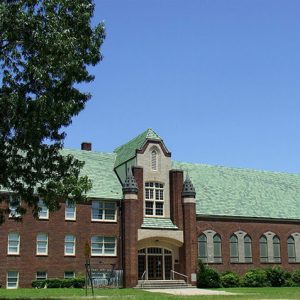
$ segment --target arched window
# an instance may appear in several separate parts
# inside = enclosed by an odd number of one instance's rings
[[[273,252],[274,262],[279,262],[281,261],[280,250],[280,241],[278,237],[276,236],[274,236],[273,239]]]
[[[222,262],[221,245],[221,237],[217,234],[215,234],[213,238],[213,242],[214,256],[214,262]]]
[[[230,262],[239,262],[239,258],[238,245],[238,239],[236,235],[234,233],[230,238]]]
[[[268,262],[268,248],[267,239],[265,235],[261,236],[261,237],[259,241],[260,251],[260,261],[263,262]]]
[[[203,262],[207,262],[207,238],[205,234],[200,234],[198,237],[198,256]]]
[[[152,171],[157,171],[158,169],[158,153],[156,149],[153,149],[151,152],[151,167]]]
[[[244,246],[245,258],[245,262],[250,263],[252,262],[252,241],[249,235],[246,235],[244,238]]]
[[[290,236],[287,241],[288,247],[288,261],[291,262],[296,262],[296,258],[295,243],[295,239],[292,237],[294,236]]]

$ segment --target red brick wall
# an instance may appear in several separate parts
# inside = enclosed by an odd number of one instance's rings
[[[280,238],[281,257],[281,261],[280,265],[287,270],[299,269],[300,263],[288,263],[287,246],[287,240],[290,234],[296,232],[300,232],[300,223],[276,222],[259,221],[249,220],[220,220],[211,218],[209,219],[201,219],[197,221],[197,235],[206,230],[211,229],[220,234],[222,241],[222,250],[223,264],[211,264],[211,266],[220,271],[231,270],[243,274],[248,270],[254,268],[265,268],[274,265],[274,263],[260,263],[259,242],[261,235],[268,231],[274,232]],[[239,230],[241,230],[247,233],[252,239],[252,253],[253,263],[230,263],[229,240],[231,234]]]
[[[85,267],[84,246],[87,240],[90,243],[92,235],[115,236],[119,239],[119,223],[115,222],[91,222],[91,204],[81,205],[77,205],[77,212],[76,221],[65,221],[65,207],[63,203],[60,210],[49,215],[49,220],[37,220],[32,217],[29,208],[27,214],[23,217],[23,221],[19,223],[7,218],[4,224],[0,226],[0,281],[5,288],[6,284],[6,277],[7,271],[12,270],[19,271],[19,283],[20,287],[29,287],[35,278],[37,271],[47,271],[49,278],[59,277],[63,279],[64,271],[75,271],[76,275],[85,274]],[[18,232],[20,235],[20,255],[16,256],[7,255],[7,240],[9,232]],[[105,269],[111,268],[111,264],[116,264],[116,268],[119,268],[119,261],[118,257],[103,257],[91,257],[91,263],[92,267]],[[48,256],[44,257],[40,256],[36,256],[36,237],[38,233],[48,233]],[[64,257],[64,238],[66,234],[73,234],[76,238],[76,255],[73,257]],[[117,253],[119,252],[119,241],[117,248]]]

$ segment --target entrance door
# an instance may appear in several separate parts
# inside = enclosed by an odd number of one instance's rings
[[[162,272],[162,256],[148,256],[148,279],[151,280],[161,280],[163,279]]]

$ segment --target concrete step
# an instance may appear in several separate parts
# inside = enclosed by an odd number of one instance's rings
[[[139,280],[137,285],[136,288],[145,289],[174,289],[179,288],[177,289],[188,288],[192,288],[193,286],[189,284],[188,284],[183,280]]]

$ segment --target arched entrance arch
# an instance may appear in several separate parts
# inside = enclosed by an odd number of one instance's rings
[[[143,279],[150,280],[171,280],[171,270],[173,270],[173,254],[171,249],[160,247],[146,247],[138,250],[138,275],[139,279]]]

